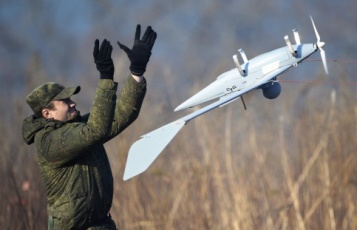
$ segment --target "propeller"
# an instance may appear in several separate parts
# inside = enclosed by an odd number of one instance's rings
[[[312,23],[317,39],[316,45],[317,47],[320,51],[320,53],[324,68],[326,74],[328,75],[328,68],[326,58],[326,54],[324,50],[321,48],[326,44],[320,40],[320,36],[317,30],[313,20],[312,16],[310,16]]]

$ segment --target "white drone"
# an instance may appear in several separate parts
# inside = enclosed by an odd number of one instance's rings
[[[318,50],[320,50],[321,57],[326,74],[328,74],[328,70],[325,51],[322,49],[326,43],[321,41],[313,20],[310,16],[317,39],[317,43],[301,43],[297,30],[293,30],[296,45],[292,45],[287,35],[284,38],[286,46],[277,49],[260,55],[249,60],[242,49],[238,49],[244,64],[239,63],[237,55],[233,56],[235,68],[220,75],[216,80],[180,105],[174,111],[178,111],[198,105],[202,103],[217,99],[216,101],[200,109],[177,120],[142,136],[140,140],[136,141],[130,148],[123,179],[127,180],[145,171],[153,162],[180,130],[185,125],[191,120],[201,115],[218,107],[221,107],[234,101],[240,97],[245,108],[245,104],[242,96],[252,90],[257,89],[262,89],[263,94],[266,98],[273,99],[279,96],[281,90],[281,86],[275,78],[293,67],[296,67],[300,63]]]

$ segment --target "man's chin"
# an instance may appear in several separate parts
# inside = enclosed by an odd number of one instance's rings
[[[70,115],[68,120],[66,121],[72,120],[77,117],[77,116],[79,113],[79,111],[75,110],[77,111],[72,112]]]
[[[77,111],[76,109],[72,114],[71,118],[72,116],[72,118],[76,117],[79,113],[78,109]]]

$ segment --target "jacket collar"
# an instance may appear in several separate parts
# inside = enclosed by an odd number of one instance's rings
[[[34,115],[32,115],[24,119],[22,126],[22,136],[24,141],[29,145],[33,143],[34,143],[34,139],[36,134],[43,129],[48,128],[56,129],[62,126],[67,123],[77,122],[81,120],[81,117],[79,111],[78,113],[74,118],[70,120],[65,122],[52,119],[39,118]]]

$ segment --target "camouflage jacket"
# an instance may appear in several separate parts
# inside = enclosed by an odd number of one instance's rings
[[[133,78],[129,77],[117,102],[116,99],[117,84],[110,80],[100,80],[93,105],[90,113],[83,116],[78,114],[74,119],[64,122],[30,116],[24,120],[22,128],[23,138],[27,144],[35,143],[38,160],[44,182],[48,200],[49,214],[53,217],[55,229],[85,229],[103,219],[108,213],[111,207],[113,195],[113,176],[107,155],[103,144],[121,132],[137,118],[146,92],[146,82],[137,83]]]

